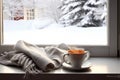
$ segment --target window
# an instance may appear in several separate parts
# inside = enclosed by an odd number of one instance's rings
[[[93,0],[82,0],[81,3],[74,2],[74,0],[62,0],[62,3],[60,0],[47,0],[43,2],[42,0],[31,0],[27,2],[27,0],[26,0],[22,6],[22,0],[12,0],[13,4],[8,6],[10,0],[0,0],[2,1],[1,6],[3,5],[3,10],[1,7],[1,30],[1,44],[4,44],[0,47],[2,47],[9,44],[15,44],[17,40],[21,40],[22,39],[27,41],[30,42],[38,44],[47,45],[55,44],[64,43],[72,45],[75,45],[79,47],[82,47],[90,51],[92,56],[116,56],[117,50],[117,0],[113,1],[114,0],[96,0],[99,1]],[[58,3],[53,5],[52,1],[54,1],[54,3]],[[54,22],[59,23],[57,24],[53,24]],[[108,1],[106,2],[103,4],[104,1]],[[45,3],[46,4],[48,5],[46,7]],[[12,23],[12,26],[11,24],[10,24],[8,23]],[[18,4],[19,2],[19,5],[15,5]],[[14,26],[13,24],[17,24],[15,25]],[[38,5],[41,4],[41,6]],[[73,29],[72,30],[72,31],[69,30]],[[69,14],[67,15],[64,14]],[[103,16],[102,18],[100,17]]]

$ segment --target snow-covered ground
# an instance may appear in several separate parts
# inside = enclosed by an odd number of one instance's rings
[[[14,21],[4,20],[4,44],[14,44],[19,40],[24,40],[31,43],[38,44],[57,44],[64,43],[68,44],[83,45],[106,45],[108,44],[107,27],[99,27],[95,28],[95,27],[86,28],[71,26],[67,27],[63,27],[63,26],[54,22],[50,20],[41,20],[37,21],[33,20],[28,21],[22,20],[18,21]]]

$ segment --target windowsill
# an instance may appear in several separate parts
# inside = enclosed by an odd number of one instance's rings
[[[54,71],[48,73],[61,74],[87,74],[85,73],[90,74],[102,74],[100,73],[105,74],[115,74],[113,73],[118,74],[120,74],[120,68],[119,70],[120,64],[120,58],[90,58],[89,61],[91,64],[90,70],[86,72],[82,72],[78,71],[76,72],[70,71],[63,69],[58,69]],[[23,72],[21,69],[14,67],[10,67],[2,65],[0,65],[0,73],[11,73],[20,74],[24,74],[24,70]]]
[[[82,72],[79,71],[75,72],[76,71],[72,72],[74,71],[70,71],[62,69],[60,69],[53,72],[56,73],[64,73],[62,74],[66,73],[64,74],[68,73],[69,75],[69,73],[76,74],[82,74],[80,73],[85,74],[85,73],[90,74],[120,74],[120,68],[119,70],[120,64],[120,58],[90,58],[89,61],[91,64],[90,70],[85,72],[84,71]]]

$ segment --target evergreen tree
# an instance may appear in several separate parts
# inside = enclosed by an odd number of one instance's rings
[[[97,27],[105,25],[106,21],[107,9],[107,0],[88,0],[84,5],[83,7],[85,11],[86,9],[88,11],[84,16],[84,17],[81,21],[81,23],[80,23],[82,27]]]
[[[83,6],[87,0],[62,0],[62,4],[61,8],[62,14],[61,12],[62,16],[60,19],[60,23],[64,24],[66,26],[72,25],[76,25],[76,24],[80,23],[80,22],[82,19],[81,15],[82,17],[83,13],[84,12],[85,12],[82,7],[83,7]]]
[[[66,26],[73,25],[80,27],[92,27],[101,26],[106,23],[107,7],[106,9],[107,5],[107,0],[62,0],[63,3],[61,7],[62,13],[62,17],[60,18],[60,22]]]

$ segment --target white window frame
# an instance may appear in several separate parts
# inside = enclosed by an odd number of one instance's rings
[[[108,35],[109,33],[108,38],[108,44],[110,45],[106,46],[84,46],[76,45],[72,45],[70,46],[75,46],[85,48],[85,49],[90,51],[91,54],[90,55],[94,57],[98,56],[115,57],[117,56],[117,1],[119,0],[110,0],[108,1],[109,3],[109,8],[108,12],[109,10],[109,14],[108,17],[109,15],[108,24],[109,28],[108,29]],[[2,11],[2,0],[0,0],[0,53],[5,52],[3,51],[8,51],[13,50],[13,46],[15,45],[5,45],[1,44],[3,43],[3,34],[4,36],[3,32],[3,28],[4,30],[3,25],[3,20],[2,22],[3,17],[2,14],[3,16]],[[42,47],[45,46],[47,45],[45,45],[38,45]]]

